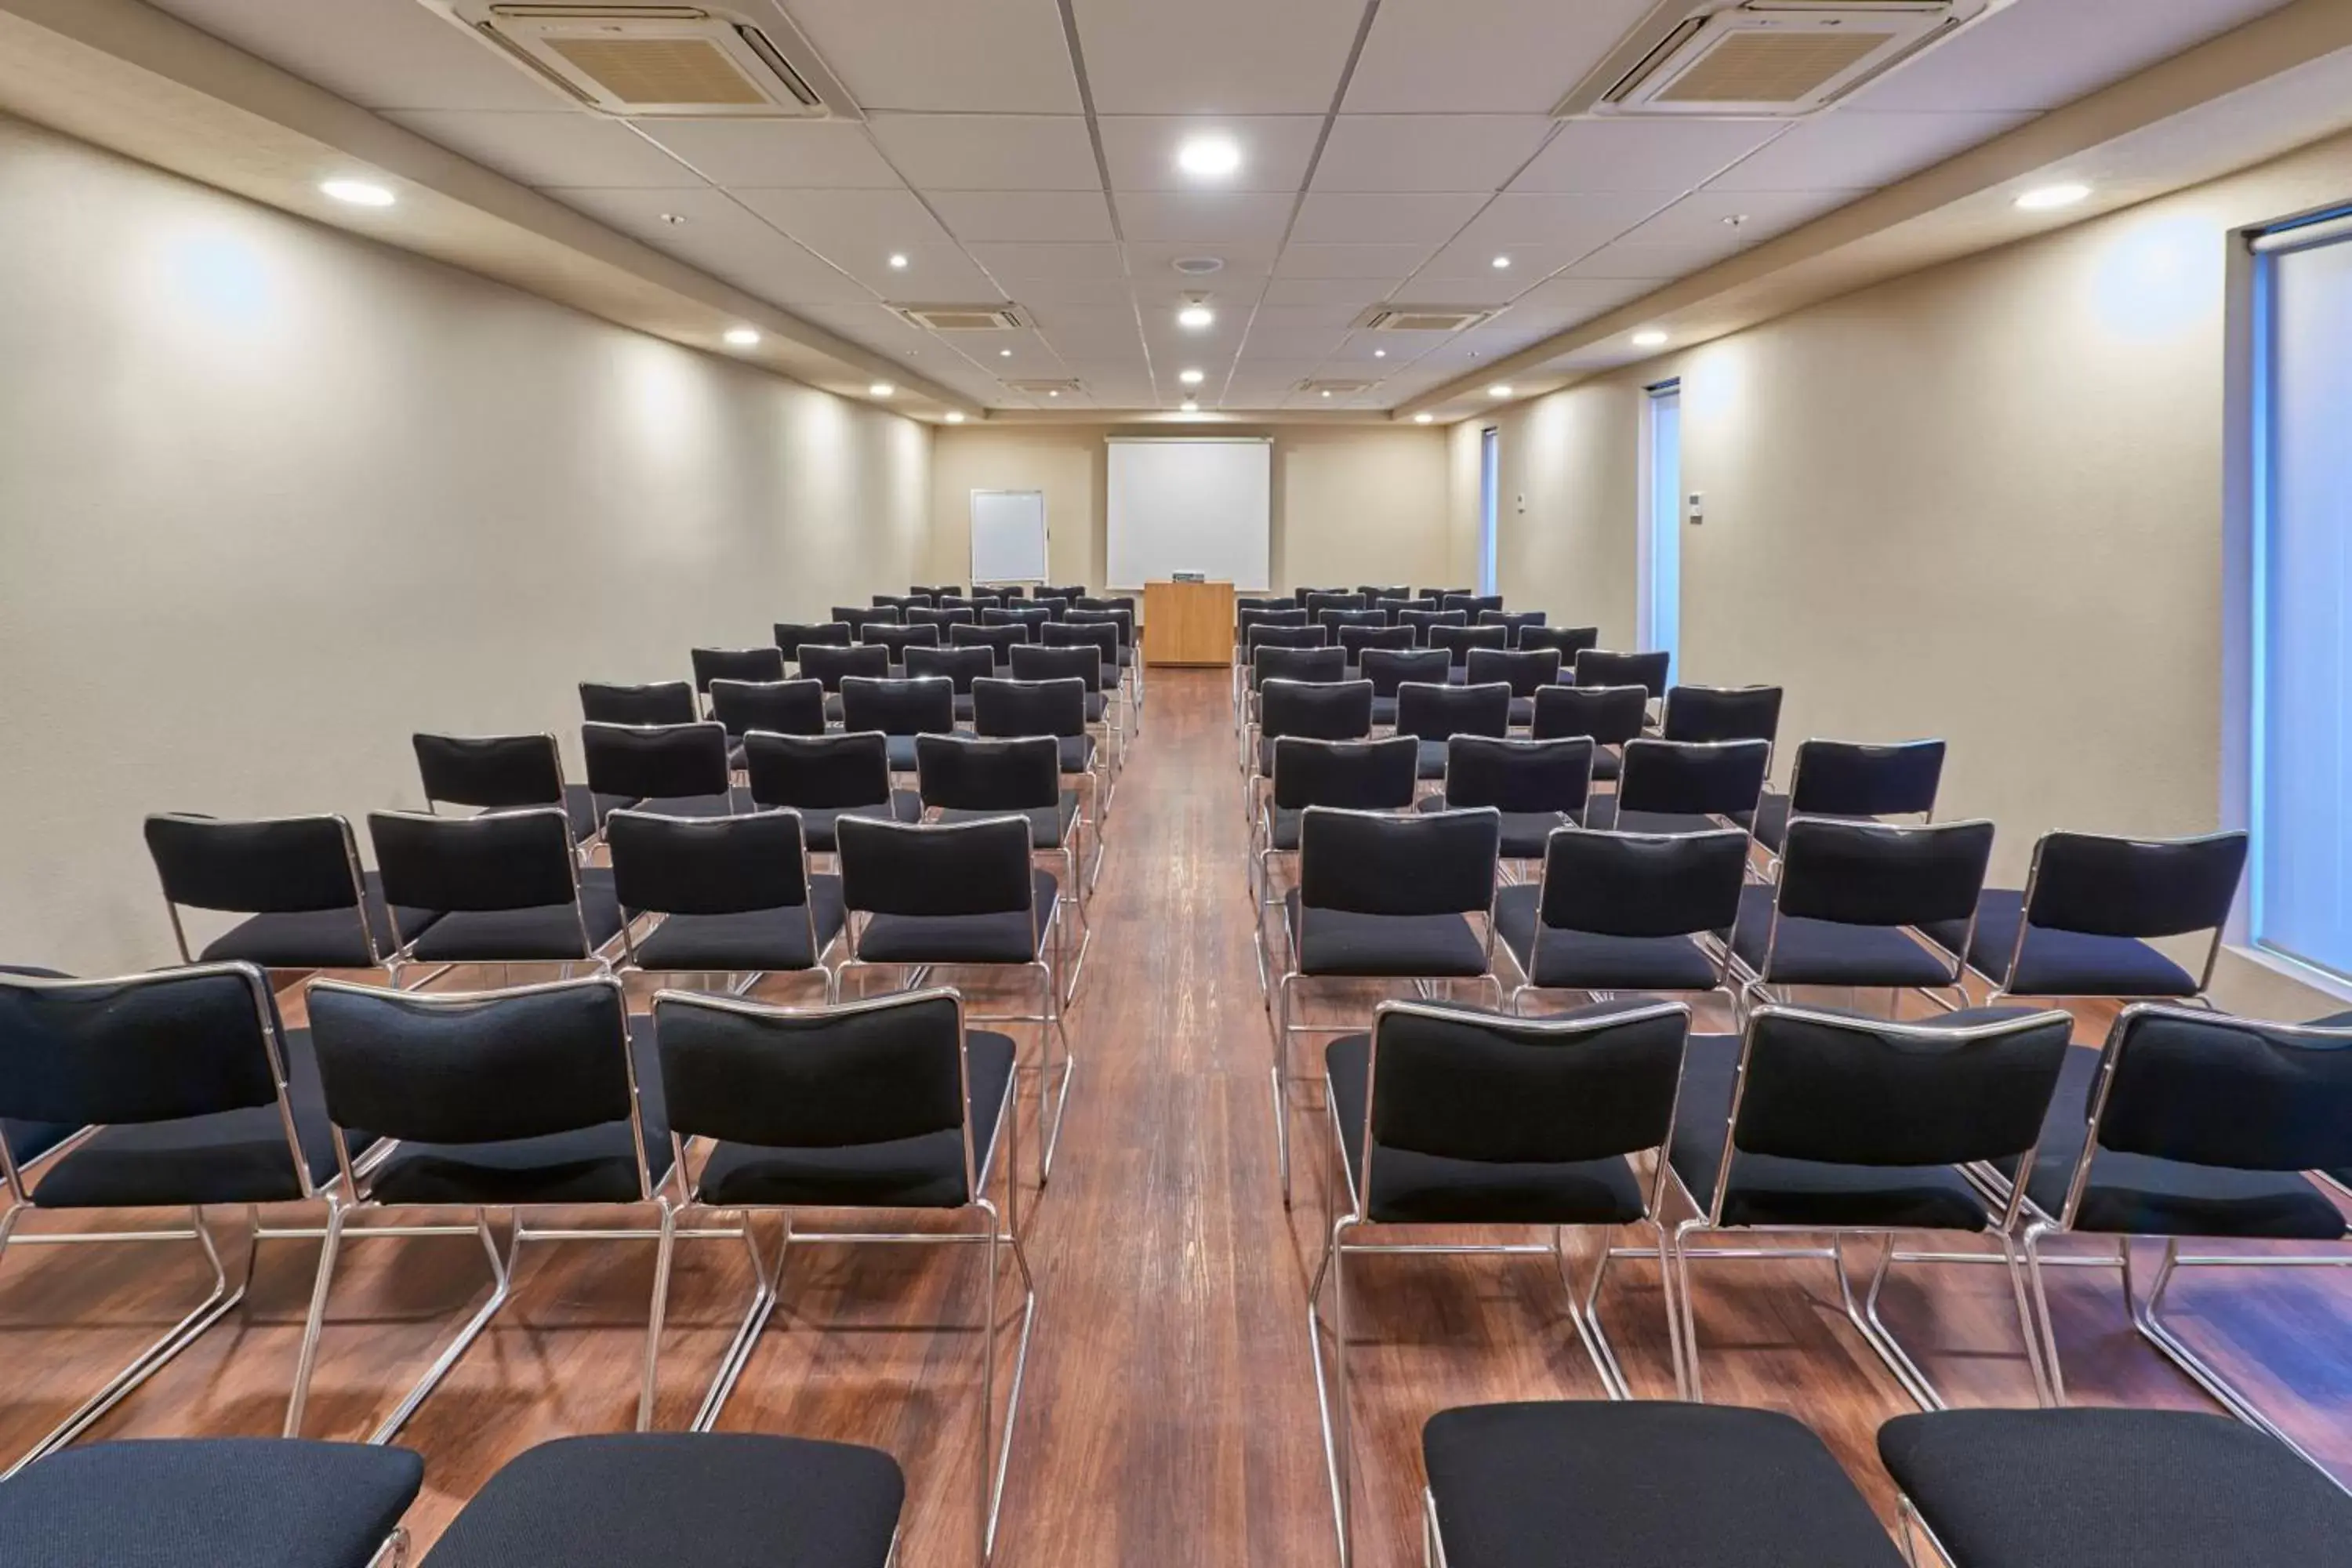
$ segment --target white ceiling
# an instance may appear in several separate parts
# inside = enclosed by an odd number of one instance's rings
[[[1823,115],[1799,121],[1552,121],[1548,110],[1649,9],[1653,0],[1067,0],[1074,35],[1056,0],[732,0],[754,20],[789,17],[865,111],[863,122],[616,121],[574,107],[416,0],[151,0],[156,6],[731,283],[992,407],[1171,408],[1188,393],[1177,373],[1200,368],[1203,405],[1231,409],[1387,407],[1890,184],[2283,4],[2273,0],[2021,0]],[[887,304],[999,301],[1021,304],[1035,327],[1003,335],[933,334],[907,325]],[[1360,311],[1381,301],[1500,310],[1491,322],[1455,335],[1352,333]],[[1212,129],[1239,142],[1245,161],[1235,176],[1206,186],[1177,169],[1178,144]],[[1205,294],[1218,319],[1202,333],[1179,329],[1174,312],[1192,293]],[[1007,382],[1075,377],[1085,394],[1046,401]],[[1298,385],[1332,377],[1373,381],[1366,393],[1325,399]],[[1213,276],[1189,279],[1171,265],[1192,256],[1223,260]]]

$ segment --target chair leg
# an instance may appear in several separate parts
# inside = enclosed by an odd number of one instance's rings
[[[2040,1338],[2052,1405],[2063,1408],[2067,1402],[2061,1363],[2039,1246],[2046,1232],[2041,1226],[2030,1226],[2024,1239],[2024,1256],[2034,1305],[2035,1327]]]
[[[1347,1343],[1348,1323],[1344,1273],[1345,1239],[1358,1226],[1351,1215],[1333,1222],[1324,1253],[1310,1287],[1307,1305],[1310,1344],[1340,1568],[1348,1568],[1352,1560],[1350,1438],[1348,1406]],[[1327,1274],[1333,1285],[1334,1315],[1331,1331],[1333,1373],[1327,1387],[1321,1344],[1324,1335],[1317,1307]]]
[[[1837,1273],[1842,1304],[1850,1321],[1908,1394],[1925,1412],[1947,1409],[1947,1404],[1931,1381],[1882,1322],[1878,1310],[1879,1297],[1895,1255],[1895,1237],[1886,1237],[1864,1299],[1857,1303],[1843,1253],[1845,1236],[1839,1234],[1832,1237],[1832,1265]]]
[[[751,1214],[741,1213],[741,1234],[750,1258],[754,1286],[751,1300],[688,1429],[697,1433],[712,1430],[778,1301],[782,1270],[789,1247],[789,1223],[772,1273],[768,1268],[756,1238]]]
[[[983,1345],[983,1399],[981,1426],[979,1548],[982,1563],[992,1561],[1036,1311],[1035,1284],[1018,1228],[1004,1229],[992,1203],[982,1196],[974,1202],[988,1216]],[[991,1457],[996,1327],[995,1304],[1000,1240],[1012,1256],[1022,1283],[1024,1301],[1021,1327],[1001,1433],[994,1440],[993,1465]],[[1008,1193],[1017,1177],[1008,1164]]]
[[[502,1308],[510,1294],[515,1257],[521,1239],[520,1220],[502,1256],[490,1229],[488,1210],[477,1210],[477,1231],[495,1279],[493,1293],[395,1408],[367,1440],[377,1446],[390,1441]]]
[[[299,1437],[324,1319],[324,1313],[345,1219],[344,1206],[331,1196],[323,1240],[283,1431],[287,1438]]]
[[[676,1213],[667,1198],[659,1199],[659,1237],[644,1355],[636,1430],[642,1433],[652,1429],[657,1388],[658,1359],[677,1238]]]
[[[1580,1303],[1577,1286],[1565,1252],[1564,1227],[1554,1226],[1551,1252],[1568,1300],[1570,1321],[1611,1401],[1631,1400],[1631,1390],[1597,1314],[1597,1301],[1614,1249],[1603,1245],[1590,1286]]]
[[[1271,1068],[1279,1173],[1284,1208],[1289,1209],[1292,1200],[1291,1167],[1288,1129],[1288,1041],[1291,1003],[1291,976],[1286,974],[1277,982],[1273,1035],[1273,1059]]]
[[[1682,1359],[1685,1369],[1684,1396],[1689,1403],[1705,1404],[1696,1326],[1696,1301],[1691,1268],[1690,1238],[1709,1229],[1703,1219],[1682,1222],[1673,1233],[1674,1270],[1679,1278],[1684,1342]]]

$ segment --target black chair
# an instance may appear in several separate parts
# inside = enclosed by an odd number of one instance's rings
[[[1446,684],[1452,658],[1445,649],[1367,647],[1360,658],[1360,675],[1373,687],[1373,718],[1375,724],[1393,726],[1397,720],[1398,691],[1405,683]]]
[[[1451,1008],[1382,1003],[1370,1032],[1337,1038],[1325,1050],[1327,1100],[1331,1109],[1332,1156],[1344,1185],[1333,1224],[1308,1292],[1318,1399],[1332,1440],[1328,1468],[1345,1562],[1352,1556],[1352,1448],[1349,1415],[1348,1257],[1360,1254],[1548,1255],[1557,1263],[1571,1321],[1609,1399],[1628,1400],[1633,1394],[1596,1310],[1609,1263],[1620,1256],[1654,1258],[1660,1266],[1669,1342],[1676,1336],[1667,1242],[1660,1217],[1666,1194],[1666,1158],[1690,1015],[1683,1004],[1638,1001],[1605,1005],[1535,1022]],[[1591,1286],[1580,1300],[1562,1246],[1566,1229],[1611,1231],[1633,1225],[1649,1229],[1650,1248],[1622,1248],[1604,1234]],[[1430,1242],[1419,1230],[1426,1226],[1545,1227],[1550,1237],[1539,1243]],[[1326,1275],[1333,1284],[1332,1385],[1325,1397],[1319,1302]],[[1351,1240],[1360,1229],[1416,1226],[1409,1246]],[[1630,1157],[1647,1152],[1654,1164],[1644,1181]]]
[[[1286,628],[1259,627],[1253,630],[1253,637],[1260,639],[1252,649],[1245,692],[1240,752],[1236,764],[1246,779],[1256,767],[1257,740],[1262,688],[1270,680],[1334,684],[1347,680],[1349,675],[1347,651],[1322,640],[1301,646],[1262,640]],[[1328,639],[1326,628],[1310,628],[1317,639]]]
[[[1040,594],[1030,601],[1033,605],[1046,610],[1049,614],[1048,625],[1059,623],[1071,606],[1071,598],[1067,597]]]
[[[843,710],[840,695],[843,679],[852,678],[884,679],[889,677],[891,659],[890,649],[878,645],[840,647],[804,645],[801,651],[800,668],[804,677],[818,679],[825,694],[825,709],[828,721],[840,723]],[[958,629],[950,627],[950,637]]]
[[[1391,586],[1360,585],[1354,590],[1355,594],[1368,605],[1378,606],[1378,601],[1383,598],[1408,600],[1413,596],[1409,584]]]
[[[1580,687],[1607,687],[1638,685],[1645,689],[1653,700],[1662,700],[1666,692],[1672,657],[1670,649],[1630,653],[1588,647],[1574,655],[1572,684]]]
[[[970,722],[973,713],[972,686],[975,680],[993,677],[995,668],[993,649],[961,645],[957,647],[910,647],[905,650],[905,672],[908,679],[944,679],[950,682],[953,697],[951,712],[958,722]]]
[[[2058,1403],[2065,1388],[2042,1276],[2043,1245],[2057,1235],[2110,1237],[2129,1316],[2139,1333],[2232,1414],[2320,1465],[2231,1380],[2188,1345],[2162,1318],[2165,1296],[2181,1268],[2339,1266],[2351,1261],[2345,1215],[2309,1177],[2352,1166],[2352,1017],[2298,1026],[2240,1019],[2194,1008],[2139,1002],[2122,1010],[2100,1052],[2072,1051],[2027,1181],[2026,1195],[2038,1216],[2024,1237],[2044,1352]],[[2164,1254],[2144,1301],[2135,1298],[2128,1259],[2134,1238],[2162,1238]],[[2198,1239],[2305,1245],[2302,1253],[2183,1254],[2182,1241]]]
[[[908,652],[916,647],[937,647],[942,646],[940,628],[933,625],[904,625],[878,626],[861,627],[860,640],[863,645],[878,646],[888,649],[890,665],[903,668]]]
[[[1062,946],[1057,963],[1065,977],[1064,1004],[1074,1001],[1091,935],[1086,900],[1089,868],[1084,853],[1088,834],[1078,792],[1062,788],[1063,772],[1057,737],[1042,734],[1017,737],[926,735],[918,744],[919,790],[928,816],[938,822],[970,822],[1017,814],[1030,823],[1033,853],[1061,859],[1060,897],[1071,913],[1059,926]],[[1078,933],[1074,954],[1070,950],[1074,921]],[[1096,867],[1101,854],[1097,838]]]
[[[1424,781],[1444,779],[1450,742],[1456,734],[1502,739],[1508,734],[1510,690],[1505,684],[1441,686],[1409,681],[1399,687],[1394,732],[1415,737],[1420,742],[1420,774]]]
[[[809,852],[833,854],[836,852],[835,824],[845,816],[912,823],[920,817],[920,803],[913,791],[893,791],[887,738],[876,732],[846,732],[807,737],[755,731],[745,738],[746,770],[751,801],[760,808],[785,808],[799,815]]]
[[[1372,607],[1388,611],[1394,625],[1399,613],[1409,610],[1418,612],[1436,613],[1440,611],[1440,601],[1436,595],[1423,595],[1405,596],[1381,596],[1372,601]]]
[[[740,1211],[753,1258],[754,1291],[744,1320],[691,1425],[700,1434],[715,1425],[776,1303],[788,1245],[769,1270],[750,1226],[754,1211],[782,1211],[790,1242],[811,1239],[791,1228],[800,1210],[950,1213],[966,1220],[957,1230],[824,1233],[833,1243],[977,1245],[983,1247],[978,1546],[983,1563],[992,1552],[1037,1300],[1019,1226],[1015,1045],[1007,1036],[968,1028],[955,992],[934,990],[818,1010],[789,1010],[665,991],[653,1008],[678,1193],[664,1198],[652,1321],[640,1403],[640,1427],[650,1426],[657,1386],[657,1351],[680,1219],[709,1211]],[[724,1562],[874,1565],[894,1561],[877,1508],[861,1535],[835,1542],[763,1489],[734,1495],[732,1533],[714,1537],[700,1513],[645,1542],[655,1558],[686,1539]],[[1021,1280],[1022,1322],[1001,1430],[995,1408],[1000,1245],[1009,1247]],[[691,1177],[683,1154],[688,1139],[709,1139],[710,1155]],[[803,1494],[828,1510],[857,1494],[831,1485]],[[881,1455],[869,1456],[867,1489],[887,1490]],[[1001,1171],[1007,1206],[1003,1219],[987,1189]],[[636,1478],[614,1466],[609,1481],[634,1492]],[[614,1561],[600,1541],[588,1557]],[[479,1568],[506,1568],[486,1554]]]
[[[697,716],[717,718],[716,711],[708,706],[709,694],[714,679],[747,682],[781,682],[786,675],[784,653],[778,646],[743,648],[697,647],[690,650],[694,688],[707,700],[704,711]]]
[[[1516,631],[1512,647],[1523,649],[1556,649],[1560,655],[1563,669],[1572,672],[1575,659],[1582,650],[1598,647],[1599,632],[1595,626],[1554,627],[1545,624],[1520,625]]]
[[[774,623],[773,627],[774,639],[788,663],[797,666],[800,662],[800,648],[809,645],[845,647],[851,647],[854,640],[852,628],[845,623],[838,622],[819,623]]]
[[[1312,622],[1332,632],[1335,641],[1339,632],[1344,628],[1383,628],[1389,626],[1389,617],[1385,611],[1375,609],[1345,609],[1327,608],[1315,613]]]
[[[1765,793],[1752,825],[1757,840],[1776,853],[1781,848],[1789,818],[1795,815],[1856,819],[1915,816],[1923,822],[1932,818],[1947,748],[1942,740],[1923,740],[1886,744],[1850,742],[1815,738],[1797,745],[1788,794]]]
[[[984,584],[975,584],[974,590],[976,594],[985,594],[996,595],[1008,605],[1024,598],[1027,591],[1024,584],[989,583]]]
[[[880,968],[908,973],[967,967],[1023,973],[1036,981],[1040,1001],[1038,1012],[982,1016],[973,1021],[1033,1025],[1038,1031],[1039,1184],[1048,1180],[1075,1067],[1061,1004],[1064,990],[1053,962],[1058,937],[1058,885],[1051,873],[1033,867],[1030,823],[1022,816],[1009,815],[969,823],[906,825],[845,817],[837,826],[845,905],[851,916],[850,956],[838,971],[844,984]],[[1061,1052],[1060,1089],[1053,1089],[1055,1044]]]
[[[1621,749],[1619,777],[1614,795],[1596,798],[1588,812],[1588,825],[1630,832],[1661,833],[1707,831],[1730,822],[1752,819],[1769,772],[1771,747],[1764,741],[1682,742],[1642,736],[1625,742]]]
[[[1087,724],[1087,685],[1082,678],[1072,676],[1040,681],[992,679],[974,683],[975,734],[991,737],[1053,736],[1058,743],[1060,769],[1066,774],[1082,774],[1092,769],[1098,753]]]
[[[1005,601],[996,594],[975,593],[962,595],[940,595],[934,600],[935,607],[968,609],[976,613],[982,608],[1002,607]]]
[[[775,810],[716,819],[678,817],[641,811],[618,811],[609,818],[606,837],[629,968],[646,973],[743,975],[742,990],[762,974],[816,974],[831,1001],[835,985],[825,960],[845,925],[838,878],[811,874],[802,819],[792,811]],[[644,937],[635,934],[636,923],[648,914],[662,918]]]
[[[1529,994],[1729,992],[1728,951],[1712,936],[1736,923],[1748,865],[1748,838],[1734,829],[1667,836],[1559,829],[1549,835],[1540,884],[1507,885],[1496,893],[1496,933],[1521,975],[1509,1001],[1513,1013],[1522,1013]]]
[[[1596,781],[1615,781],[1621,774],[1623,745],[1643,735],[1649,694],[1642,686],[1591,687],[1553,685],[1538,689],[1533,702],[1529,734],[1536,740],[1585,736],[1597,745],[1592,773]]]
[[[599,828],[612,811],[639,802],[667,815],[717,816],[750,807],[748,797],[738,795],[731,786],[730,740],[724,727],[716,721],[678,724],[631,725],[590,722],[583,725],[583,748],[587,781],[599,814]]]
[[[509,1300],[517,1252],[526,1239],[577,1237],[577,1210],[649,1204],[671,1161],[650,1041],[633,1047],[621,982],[604,975],[503,991],[429,994],[313,980],[305,994],[327,1115],[339,1148],[351,1126],[375,1128],[394,1147],[362,1176],[347,1157],[327,1190],[327,1221],[284,1433],[299,1436],[336,1263],[344,1242],[391,1237],[477,1234],[489,1263],[493,1292],[369,1439],[388,1443]],[[421,1224],[415,1210],[473,1208],[473,1226]],[[501,1250],[488,1222],[491,1206],[515,1210],[513,1233]],[[558,1226],[531,1230],[526,1216],[552,1208],[564,1211]],[[604,1233],[614,1239],[648,1239],[643,1226]],[[380,1215],[395,1222],[383,1227],[352,1222]]]
[[[1941,1395],[1879,1319],[1877,1301],[1894,1263],[1946,1259],[1950,1254],[1900,1254],[1894,1237],[1907,1232],[1990,1234],[2009,1271],[2038,1395],[2047,1400],[2017,1231],[2022,1194],[2015,1192],[1997,1214],[1967,1171],[1977,1164],[2032,1157],[2066,1054],[2074,1019],[2067,1013],[2011,1007],[1968,1009],[1918,1023],[1770,1004],[1753,1010],[1739,1042],[1701,1036],[1690,1042],[1669,1165],[1696,1216],[1678,1226],[1674,1244],[1682,1287],[1685,1370],[1692,1398],[1702,1396],[1692,1281],[1693,1242],[1731,1232],[1829,1234],[1846,1316],[1902,1386],[1924,1409],[1942,1408]],[[1845,1239],[1860,1234],[1886,1239],[1865,1296],[1858,1300],[1844,1260]],[[1779,1255],[1742,1237],[1745,1255]]]
[[[1360,670],[1363,653],[1375,648],[1393,651],[1411,651],[1416,647],[1412,628],[1399,626],[1346,625],[1336,628],[1336,641],[1347,653],[1349,664]]]
[[[1467,679],[1466,670],[1468,656],[1473,649],[1503,650],[1507,648],[1511,634],[1504,627],[1475,626],[1438,626],[1428,628],[1425,638],[1426,646],[1444,648],[1449,654],[1454,668],[1448,679],[1459,685]]]
[[[1533,724],[1534,699],[1540,690],[1559,682],[1560,664],[1556,650],[1496,649],[1475,647],[1466,651],[1465,683],[1475,686],[1500,682],[1510,688],[1509,721],[1513,727],[1527,728]]]
[[[907,610],[905,624],[910,626],[931,626],[944,628],[958,625],[977,625],[977,612],[970,608],[955,607],[925,608],[917,607]],[[948,635],[943,629],[942,636]]]
[[[1284,923],[1289,962],[1277,977],[1273,1079],[1284,1202],[1291,1200],[1288,1123],[1290,1038],[1294,1034],[1345,1034],[1356,1026],[1298,1023],[1294,1016],[1297,988],[1311,981],[1412,983],[1450,988],[1466,981],[1501,990],[1492,968],[1493,913],[1499,842],[1499,815],[1490,809],[1421,815],[1333,810],[1318,806],[1301,813],[1298,884],[1285,896]]]
[[[1271,962],[1266,933],[1267,912],[1280,906],[1273,870],[1275,857],[1297,853],[1302,814],[1310,805],[1345,810],[1401,812],[1412,808],[1417,786],[1417,744],[1410,736],[1377,740],[1329,740],[1288,733],[1274,741],[1271,790],[1253,825],[1249,885],[1255,906],[1253,935],[1261,990],[1271,1007]],[[1316,688],[1319,691],[1337,691],[1345,688]]]
[[[1043,646],[1025,654],[1015,649],[1011,673],[1014,679],[1030,680],[1078,678],[1087,682],[1087,720],[1106,759],[1106,782],[1124,765],[1125,734],[1116,705],[1117,660],[1116,627],[1102,625],[1073,626],[1058,623],[1045,626]],[[1089,648],[1096,656],[1091,670],[1076,652]]]
[[[1258,739],[1249,774],[1244,778],[1244,819],[1255,829],[1259,818],[1260,781],[1272,773],[1274,746],[1283,735],[1334,741],[1366,740],[1371,732],[1371,685],[1366,681],[1315,682],[1269,679],[1261,689]]]
[[[336,1168],[307,1033],[284,1029],[263,971],[247,963],[202,963],[112,979],[76,980],[0,971],[0,1121],[80,1130],[43,1155],[38,1181],[30,1181],[9,1140],[0,1142],[0,1175],[7,1202],[0,1211],[0,1260],[28,1212],[179,1209],[188,1216],[185,1226],[46,1235],[44,1245],[89,1246],[161,1241],[195,1241],[213,1272],[209,1295],[10,1466],[9,1476],[78,1436],[239,1303],[246,1285],[232,1284],[203,1212],[205,1207],[308,1203]],[[299,1232],[265,1229],[248,1210],[252,1244]],[[15,1485],[0,1483],[0,1515]],[[107,1552],[89,1561],[121,1561]]]
[[[1475,617],[1490,611],[1499,612],[1505,608],[1503,595],[1445,592],[1440,595],[1441,609],[1465,612]]]
[[[983,609],[979,616],[982,626],[1022,625],[1031,629],[1033,640],[1038,636],[1042,627],[1054,623],[1055,618],[1050,607],[1024,606]]]
[[[891,769],[895,773],[912,773],[916,765],[915,744],[918,735],[951,733],[955,727],[953,682],[943,678],[883,679],[852,676],[842,682],[843,726],[845,731],[884,733]]]
[[[917,585],[910,588],[910,593],[925,595],[936,605],[941,598],[961,596],[964,590],[961,584],[950,584],[935,585]]]
[[[1276,626],[1294,629],[1307,627],[1309,621],[1306,612],[1286,597],[1237,600],[1235,634],[1231,680],[1236,731],[1240,725],[1244,675],[1248,667],[1251,628],[1260,626]]]
[[[928,607],[932,600],[932,595],[925,592],[912,591],[906,595],[882,594],[870,595],[870,602],[875,607],[893,606],[904,611],[910,608]]]
[[[1362,611],[1369,608],[1370,600],[1361,595],[1337,591],[1310,591],[1302,593],[1300,602],[1311,621],[1320,625],[1319,616],[1326,611]]]
[[[988,647],[999,674],[1009,673],[1011,648],[1031,642],[1030,628],[1023,625],[985,626],[959,625],[949,627],[947,633],[950,647]]]
[[[370,813],[370,836],[395,927],[401,908],[425,908],[443,912],[418,934],[396,930],[401,944],[385,965],[396,984],[404,966],[415,963],[606,963],[602,951],[620,932],[621,920],[609,870],[580,867],[563,813],[549,806],[460,818],[402,812]]]
[[[1958,956],[1993,988],[1994,997],[2022,995],[2055,997],[2188,998],[2201,995],[2210,982],[2247,856],[2248,835],[2238,830],[2176,839],[2144,839],[2061,831],[2045,834],[2036,844],[2025,889],[1986,889],[1975,907],[1973,931],[1962,916],[1921,928],[1937,945]],[[2195,975],[2150,945],[2150,939],[2210,933],[2203,962]]]
[[[1080,597],[1064,617],[1067,623],[1081,625],[1112,625],[1118,629],[1119,679],[1117,686],[1125,696],[1129,710],[1122,725],[1139,735],[1144,698],[1143,668],[1136,654],[1136,605],[1132,595],[1115,595],[1102,598]]]
[[[469,737],[419,733],[411,737],[428,811],[446,804],[478,810],[499,810],[538,805],[557,805],[565,810],[575,837],[585,842],[596,834],[593,796],[585,784],[566,782],[557,742],[551,733]]]
[[[1394,623],[1412,627],[1421,646],[1432,646],[1429,634],[1442,627],[1467,627],[1470,623],[1469,612],[1464,610],[1414,609],[1408,608],[1394,611]]]
[[[1522,612],[1508,612],[1498,609],[1480,609],[1475,616],[1474,624],[1501,626],[1510,630],[1512,637],[1509,647],[1519,647],[1518,634],[1528,627],[1544,627],[1548,621],[1547,613],[1542,611]]]
[[[1084,584],[1042,584],[1036,589],[1034,596],[1038,599],[1056,598],[1065,601],[1066,607],[1074,606],[1078,600],[1088,596]]]
[[[1562,826],[1580,826],[1591,791],[1591,742],[1585,737],[1544,741],[1457,733],[1449,740],[1440,794],[1423,797],[1418,805],[1424,811],[1493,807],[1502,816],[1501,856],[1509,861],[1542,858],[1551,832]]]
[[[588,722],[626,725],[661,725],[692,723],[701,719],[694,687],[688,681],[664,681],[632,685],[583,682],[579,687],[583,721]]]
[[[1728,688],[1675,685],[1666,691],[1659,731],[1664,740],[1706,742],[1754,739],[1775,744],[1783,689],[1773,685]]]
[[[765,683],[720,679],[713,680],[709,692],[712,712],[728,737],[730,764],[743,766],[744,738],[751,731],[811,736],[825,733],[824,694],[821,682],[808,678]]]
[[[903,624],[900,611],[895,606],[859,607],[835,605],[830,611],[832,619],[848,625],[858,642],[866,641],[866,630],[873,626]]]
[[[396,944],[395,929],[378,878],[362,872],[350,824],[336,815],[239,821],[175,814],[151,816],[144,825],[145,840],[155,865],[181,963],[244,961],[269,969],[376,968]],[[247,917],[192,953],[181,913],[183,907]],[[403,910],[401,927],[420,931],[435,918],[425,910]]]

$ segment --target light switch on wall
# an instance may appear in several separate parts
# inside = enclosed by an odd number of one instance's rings
[[[1702,493],[1691,492],[1687,499],[1686,513],[1689,525],[1696,526],[1704,523],[1704,509]]]
[[[1527,509],[1526,498],[1523,492],[1515,495],[1516,511],[1524,514]]]

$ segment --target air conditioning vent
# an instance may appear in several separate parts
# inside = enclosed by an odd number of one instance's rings
[[[586,107],[614,115],[661,118],[855,118],[856,106],[801,36],[780,19],[761,25],[731,13],[693,5],[491,3],[487,0],[423,0],[555,88]]]
[[[1041,398],[1066,398],[1081,395],[1085,390],[1078,379],[1024,379],[1005,381],[1003,384],[1012,391]]]
[[[1353,395],[1371,389],[1377,384],[1370,380],[1357,378],[1311,378],[1298,384],[1297,391],[1306,395],[1334,397]]]
[[[1461,331],[1486,321],[1497,312],[1493,309],[1475,307],[1378,305],[1369,309],[1351,323],[1353,331],[1450,332]]]
[[[1664,0],[1554,111],[1558,118],[1633,115],[1796,116],[1818,110],[1968,25],[2011,3],[2007,0]]]
[[[889,307],[911,324],[931,331],[951,332],[997,331],[1019,330],[1029,325],[1017,306],[1003,303],[961,305],[949,304],[897,304]]]

